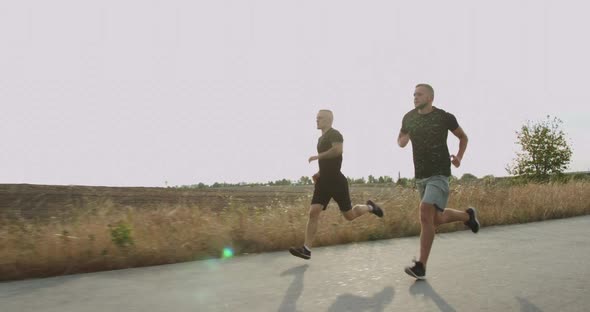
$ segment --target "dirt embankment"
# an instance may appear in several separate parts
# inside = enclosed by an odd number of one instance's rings
[[[112,187],[90,186],[65,186],[21,184],[0,184],[0,218],[37,218],[42,219],[57,216],[63,216],[76,211],[90,209],[101,203],[107,203],[116,208],[123,208],[152,209],[165,206],[186,205],[193,205],[214,210],[221,210],[233,205],[240,205],[248,207],[268,207],[284,205],[299,201],[307,194],[311,195],[311,187],[253,187],[197,189],[164,188],[150,187]]]

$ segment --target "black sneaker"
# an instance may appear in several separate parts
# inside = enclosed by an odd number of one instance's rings
[[[421,262],[417,261],[415,259],[413,260],[414,264],[412,267],[407,267],[405,268],[405,272],[409,275],[419,280],[423,280],[426,279],[425,274],[425,270],[424,266]]]
[[[466,213],[470,214],[469,215],[469,220],[463,223],[471,229],[473,233],[477,233],[479,231],[480,225],[480,224],[477,218],[477,213],[475,209],[471,207],[466,210]]]
[[[377,205],[372,201],[370,200],[368,200],[366,204],[372,206],[373,208],[371,212],[372,213],[381,218],[382,218],[384,214],[383,215],[383,210]]]
[[[304,259],[309,260],[311,256],[311,252],[306,249],[307,248],[301,247],[291,247],[290,249],[289,247],[289,252],[294,256],[299,257]]]

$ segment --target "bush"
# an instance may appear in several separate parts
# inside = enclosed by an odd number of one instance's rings
[[[462,182],[470,182],[477,181],[478,179],[475,175],[468,173],[464,173],[460,180]]]
[[[126,224],[121,222],[117,226],[113,227],[110,225],[111,240],[119,247],[126,247],[134,244],[132,236],[132,230],[130,226]]]

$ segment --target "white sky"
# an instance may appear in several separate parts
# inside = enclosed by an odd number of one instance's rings
[[[505,166],[516,156],[515,133],[527,120],[541,120],[548,114],[561,118],[574,152],[570,170],[589,170],[590,162],[588,84],[590,45],[588,38],[590,5],[583,1],[351,1],[347,0],[249,1],[154,1],[58,1],[4,1],[0,3],[0,132],[0,183],[23,183],[134,186],[156,186],[222,182],[258,182],[311,175],[317,170],[317,162],[307,164],[308,157],[314,155],[319,131],[315,127],[316,110],[327,107],[335,112],[335,127],[345,136],[343,174],[354,177],[387,175],[413,177],[412,148],[401,149],[395,144],[403,114],[413,108],[412,95],[415,83],[431,83],[437,92],[434,105],[453,113],[471,139],[462,166],[452,174],[506,175]],[[457,151],[458,140],[449,134],[450,153]]]

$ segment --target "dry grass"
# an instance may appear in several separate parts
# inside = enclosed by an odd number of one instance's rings
[[[257,202],[256,207],[243,200],[231,201],[229,206],[221,211],[215,207],[201,207],[191,204],[162,205],[156,208],[140,209],[129,206],[122,208],[115,205],[107,198],[96,199],[76,214],[40,220],[22,219],[0,219],[0,280],[8,280],[162,264],[208,258],[220,257],[224,247],[230,247],[238,254],[282,250],[302,243],[311,193],[304,192],[298,200],[282,203],[280,195],[272,200],[272,208]],[[460,209],[470,206],[477,206],[482,226],[528,222],[590,214],[590,182],[571,182],[566,184],[557,184],[510,186],[457,186],[453,188],[449,206]],[[322,215],[316,238],[316,246],[417,235],[420,231],[417,214],[418,196],[415,190],[407,188],[353,187],[352,192],[353,202],[360,203],[371,197],[385,209],[385,216],[382,220],[371,216],[364,216],[352,222],[346,221],[333,203]],[[463,224],[457,223],[441,227],[439,231],[463,230]]]

